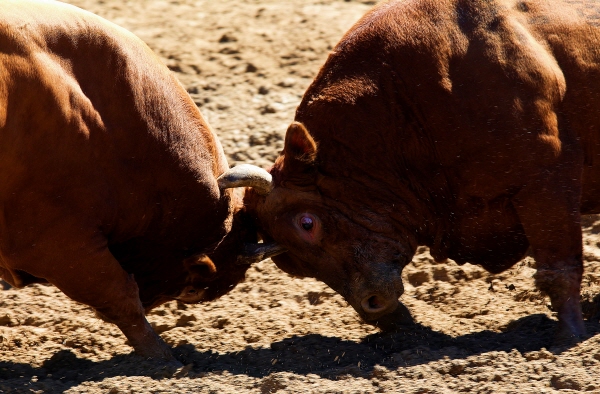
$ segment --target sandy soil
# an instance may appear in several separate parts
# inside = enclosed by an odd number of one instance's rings
[[[0,392],[21,393],[272,393],[299,392],[332,393],[360,392],[431,393],[461,392],[502,393],[536,393],[562,391],[600,393],[600,326],[597,319],[600,294],[600,217],[588,217],[584,223],[586,268],[582,301],[588,317],[595,315],[587,324],[589,338],[574,347],[552,348],[552,334],[556,324],[548,299],[534,289],[532,259],[526,259],[502,275],[490,275],[474,265],[435,264],[424,248],[405,271],[406,292],[402,298],[422,327],[409,331],[385,335],[362,323],[343,299],[323,284],[309,279],[291,279],[267,260],[250,269],[246,280],[229,294],[211,304],[189,306],[170,302],[148,316],[155,328],[174,349],[185,368],[168,369],[134,356],[117,327],[98,320],[88,308],[73,302],[52,286],[37,285],[20,290],[0,290]],[[313,0],[254,0],[250,1],[216,0],[75,0],[71,2],[128,28],[148,43],[175,72],[220,137],[231,164],[245,161],[267,167],[282,149],[283,135],[301,96],[338,38],[375,2],[369,1]]]

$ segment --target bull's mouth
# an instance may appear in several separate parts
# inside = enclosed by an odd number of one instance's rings
[[[409,310],[399,300],[389,301],[383,304],[381,302],[381,297],[372,296],[370,297],[366,297],[361,304],[362,310],[358,311],[359,314],[365,323],[376,326],[383,331],[394,331],[405,327],[414,325],[415,323]],[[362,304],[366,304],[367,307],[372,309],[365,310],[365,305]]]

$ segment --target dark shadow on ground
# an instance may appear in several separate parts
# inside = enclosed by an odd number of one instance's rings
[[[31,393],[33,389],[48,392],[62,392],[84,381],[99,381],[116,376],[148,376],[154,379],[185,377],[202,377],[207,372],[227,371],[233,374],[243,374],[259,378],[264,377],[274,372],[290,372],[304,375],[312,373],[328,379],[336,379],[346,375],[369,377],[373,375],[375,366],[394,370],[399,367],[416,365],[442,359],[463,359],[473,355],[495,351],[509,352],[515,349],[522,353],[540,350],[545,347],[556,353],[568,350],[569,346],[553,349],[552,340],[556,322],[543,314],[526,316],[515,321],[502,332],[484,331],[453,337],[437,332],[418,324],[394,333],[383,333],[366,336],[361,342],[349,341],[334,337],[325,337],[318,334],[291,337],[271,344],[269,349],[257,349],[249,347],[242,351],[220,354],[210,351],[198,351],[191,345],[178,346],[174,351],[180,361],[187,366],[183,371],[146,360],[132,354],[115,357],[107,361],[95,362],[78,358],[69,351],[61,351],[45,362],[41,368],[34,368],[27,364],[0,362],[0,392]],[[600,334],[600,324],[587,322],[588,337]]]

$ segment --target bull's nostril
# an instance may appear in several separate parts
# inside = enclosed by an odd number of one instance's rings
[[[377,296],[372,296],[368,298],[368,303],[370,308],[374,309],[378,309],[381,308],[382,305],[381,305],[379,300]]]
[[[379,312],[387,308],[387,304],[388,304],[384,298],[377,295],[371,295],[370,297],[365,297],[361,303],[363,310],[368,313],[374,313]]]

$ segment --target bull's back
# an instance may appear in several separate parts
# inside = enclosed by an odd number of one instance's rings
[[[596,115],[600,105],[600,35],[599,2],[592,0],[471,1],[453,0],[384,1],[354,26],[336,47],[299,105],[296,119],[304,123],[318,142],[325,172],[343,175],[351,164],[353,170],[373,174],[383,170],[379,156],[371,154],[372,160],[352,161],[342,155],[358,156],[367,152],[379,152],[386,145],[385,155],[402,158],[416,174],[439,166],[450,170],[446,175],[449,185],[468,196],[490,200],[521,188],[523,180],[534,176],[544,167],[551,167],[560,149],[568,150],[578,143],[582,148],[580,161],[585,162],[583,211],[600,208],[600,165],[600,117]],[[410,178],[412,173],[395,167],[394,172]],[[341,150],[338,140],[348,141]],[[418,183],[427,184],[428,179],[417,179]],[[386,140],[373,138],[374,133]]]

